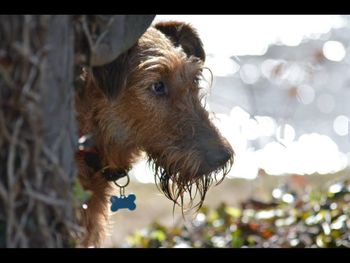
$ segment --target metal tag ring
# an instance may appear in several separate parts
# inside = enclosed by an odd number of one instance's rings
[[[124,188],[125,187],[129,184],[130,180],[129,175],[126,175],[127,179],[127,181],[125,185],[120,185],[117,183],[117,179],[115,182],[114,180],[114,184],[120,188]],[[121,177],[120,179],[122,179]]]

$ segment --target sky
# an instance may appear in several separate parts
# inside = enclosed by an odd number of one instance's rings
[[[154,22],[161,21],[176,20],[191,23],[197,30],[203,42],[207,54],[213,54],[218,56],[247,55],[263,55],[269,44],[279,42],[286,45],[295,46],[299,44],[305,36],[317,38],[320,34],[328,32],[333,27],[339,27],[343,26],[345,22],[341,16],[335,15],[157,15]]]
[[[213,71],[214,75],[221,76],[227,75],[238,70],[237,64],[230,57],[234,56],[251,55],[262,55],[266,52],[269,45],[274,43],[278,43],[290,46],[295,46],[299,45],[304,37],[318,38],[322,34],[327,32],[332,28],[342,27],[346,22],[341,16],[335,15],[156,15],[154,22],[174,20],[186,22],[192,24],[197,30],[203,43],[207,56],[206,65]]]

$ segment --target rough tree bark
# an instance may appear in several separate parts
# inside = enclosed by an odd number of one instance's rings
[[[0,247],[73,247],[82,230],[77,224],[77,211],[79,204],[73,194],[73,189],[76,179],[76,171],[74,163],[74,153],[76,149],[77,129],[75,124],[73,99],[74,95],[74,83],[80,64],[91,65],[102,65],[111,61],[133,44],[150,24],[155,16],[91,16],[39,15],[14,16],[0,16]]]

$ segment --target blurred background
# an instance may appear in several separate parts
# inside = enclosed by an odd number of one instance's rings
[[[304,192],[309,189],[326,188],[335,180],[349,177],[350,145],[350,16],[318,15],[312,16],[282,15],[209,15],[158,15],[153,22],[172,20],[184,21],[192,24],[198,31],[207,54],[206,66],[211,69],[214,77],[212,87],[207,90],[207,106],[216,125],[231,144],[236,154],[234,166],[223,183],[209,190],[205,203],[209,207],[215,207],[224,202],[233,206],[252,198],[263,201],[268,201],[272,190],[282,185],[290,187],[296,192]],[[189,213],[183,219],[180,208],[173,211],[173,205],[156,188],[152,171],[146,164],[146,160],[140,160],[131,171],[131,183],[126,190],[126,194],[133,192],[136,196],[137,209],[133,211],[122,210],[111,215],[110,234],[105,243],[106,247],[126,247],[126,237],[136,230],[141,229],[155,221],[170,227],[184,225],[196,215]],[[284,201],[292,202],[291,196]]]

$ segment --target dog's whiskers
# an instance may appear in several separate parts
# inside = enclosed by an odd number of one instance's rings
[[[155,180],[158,189],[169,199],[174,202],[174,205],[179,205],[183,211],[186,207],[192,208],[196,208],[197,210],[201,208],[205,199],[206,194],[209,188],[210,188],[214,182],[215,186],[221,183],[229,172],[232,165],[233,161],[230,161],[223,166],[210,173],[198,176],[195,172],[191,177],[182,175],[181,172],[173,173],[170,171],[165,169],[161,166],[156,164],[156,160],[149,159],[148,162],[153,164]],[[188,195],[189,199],[188,203],[184,204],[184,199],[186,194]],[[199,196],[198,202],[194,202],[197,196]],[[197,172],[198,168],[194,170]],[[219,174],[221,178],[218,179]]]

